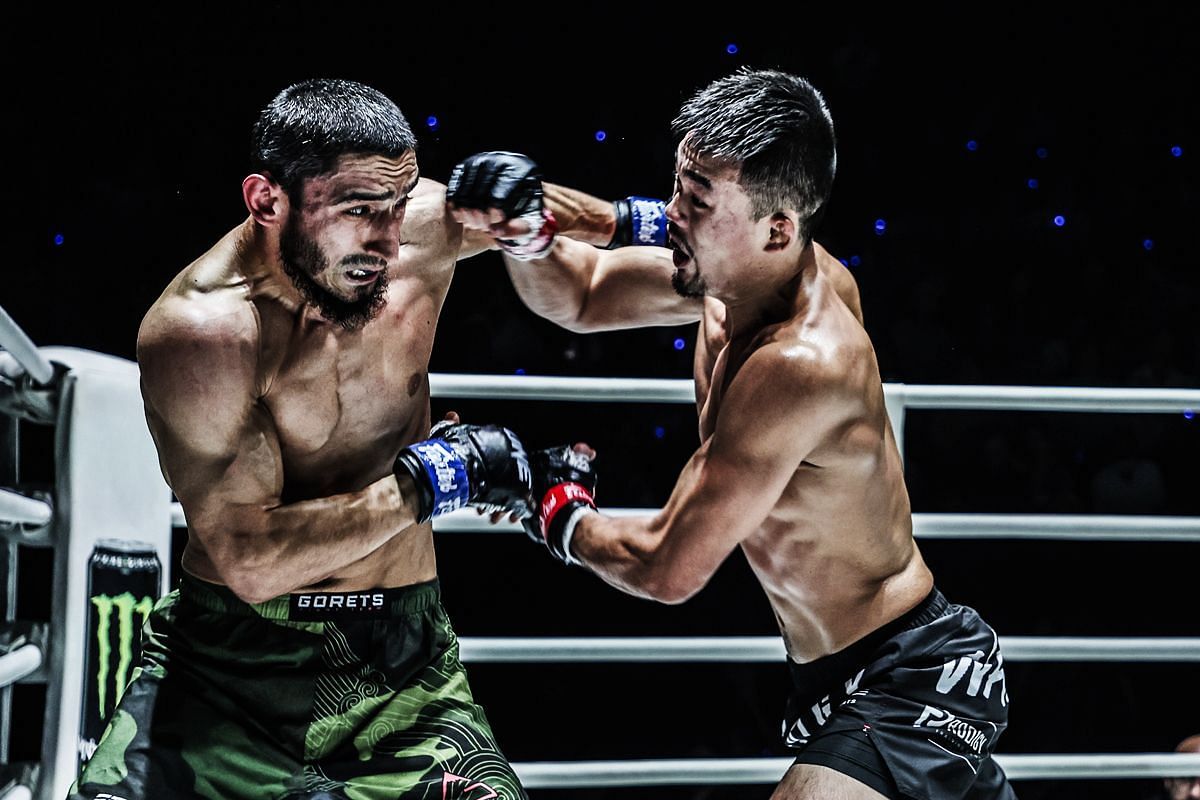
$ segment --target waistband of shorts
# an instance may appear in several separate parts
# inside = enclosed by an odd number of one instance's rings
[[[283,621],[316,621],[358,619],[366,621],[382,618],[400,617],[423,612],[436,607],[440,601],[440,586],[438,578],[401,587],[368,589],[354,592],[298,592],[282,595],[260,603],[246,603],[226,586],[209,582],[184,573],[180,579],[178,591],[181,602],[194,604],[214,612],[240,616],[250,616]]]
[[[935,585],[923,600],[899,617],[875,630],[843,649],[810,662],[799,664],[789,658],[788,663],[795,684],[799,689],[824,694],[825,688],[847,679],[872,660],[871,656],[883,643],[897,634],[929,624],[945,613],[949,607],[948,601]]]

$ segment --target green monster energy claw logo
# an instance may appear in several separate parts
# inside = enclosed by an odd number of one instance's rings
[[[97,679],[98,687],[98,711],[102,719],[106,717],[108,710],[106,703],[107,697],[109,667],[111,663],[111,626],[114,610],[117,618],[118,648],[118,660],[114,678],[116,690],[113,706],[119,701],[128,680],[129,669],[132,663],[135,631],[141,631],[141,625],[134,626],[134,612],[141,614],[141,623],[145,623],[155,603],[149,595],[137,600],[129,591],[116,596],[102,595],[92,596],[91,601],[98,613],[97,637],[98,651]]]

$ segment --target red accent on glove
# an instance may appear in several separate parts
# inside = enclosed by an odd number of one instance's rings
[[[540,214],[526,214],[521,217],[531,225],[531,233],[519,239],[496,239],[500,247],[514,257],[523,260],[531,260],[543,257],[549,252],[559,228],[557,221],[549,208],[543,207]],[[540,224],[536,231],[532,229],[533,224],[539,224],[540,220]]]
[[[555,485],[548,489],[541,503],[540,522],[543,538],[547,537],[547,533],[554,518],[562,509],[574,502],[582,502],[595,509],[594,499],[585,487],[572,481]]]

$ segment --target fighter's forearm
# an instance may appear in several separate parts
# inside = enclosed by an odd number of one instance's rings
[[[224,514],[208,523],[202,516],[191,524],[225,583],[247,602],[259,602],[312,584],[365,557],[417,522],[418,499],[411,481],[387,476],[358,491],[265,508],[258,506],[227,506]]]
[[[671,604],[680,603],[692,596],[702,585],[690,580],[678,559],[672,559],[662,546],[665,540],[664,532],[656,527],[656,517],[612,517],[597,513],[584,516],[576,527],[571,544],[572,556],[610,585],[628,594]]]
[[[602,247],[607,245],[612,241],[615,231],[616,219],[613,202],[553,183],[543,182],[544,202],[556,217],[560,233],[582,242]]]

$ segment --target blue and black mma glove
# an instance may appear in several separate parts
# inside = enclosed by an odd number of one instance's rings
[[[426,522],[432,518],[468,505],[491,511],[525,516],[531,513],[531,472],[525,449],[517,436],[511,430],[494,425],[481,426],[443,421],[431,430],[430,438],[403,448],[394,462],[394,472],[398,478],[408,476],[416,487],[419,501],[418,522]]]
[[[545,207],[541,175],[535,162],[522,154],[504,151],[489,151],[473,155],[455,166],[447,185],[447,201],[461,208],[484,210],[491,208],[499,209],[508,220],[519,219],[529,224],[529,233],[516,239],[496,239],[503,250],[519,260],[531,260],[544,257],[551,249],[559,226],[550,210]]]
[[[594,497],[598,477],[586,455],[576,452],[569,444],[533,452],[530,458],[533,479],[532,484],[535,514],[523,520],[523,526],[528,536],[535,542],[545,545],[554,557],[567,564],[581,564],[572,555],[570,549],[576,527],[584,515],[597,512]]]
[[[667,218],[665,212],[666,204],[661,200],[636,196],[631,196],[614,202],[614,210],[616,222],[614,236],[605,249],[613,249],[632,245],[667,246]]]

